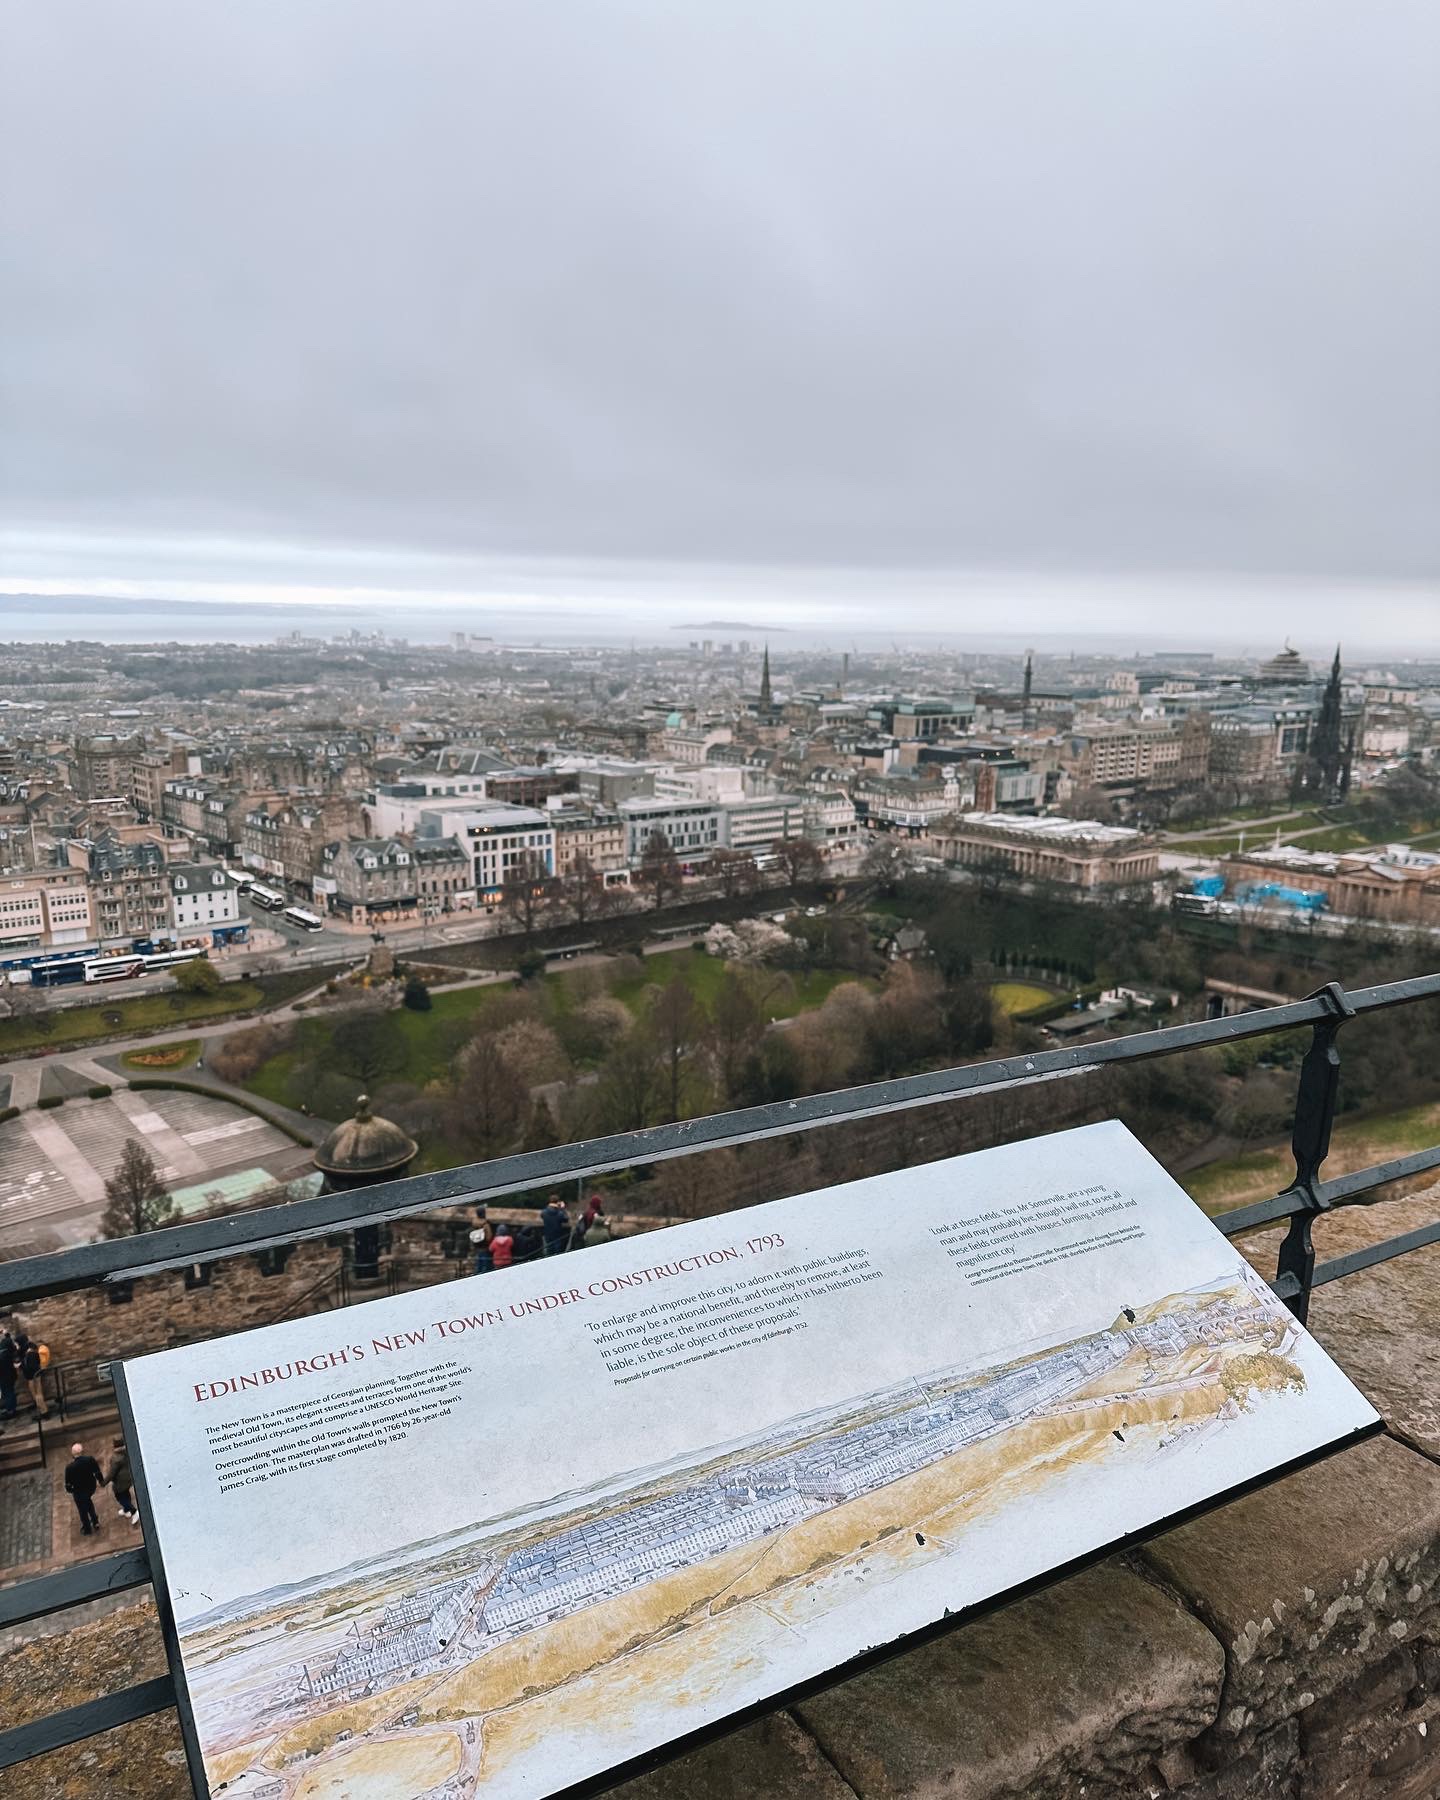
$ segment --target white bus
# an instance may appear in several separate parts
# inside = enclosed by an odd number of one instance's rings
[[[285,907],[286,903],[283,893],[253,882],[248,891],[248,897],[252,903],[266,910],[277,911]]]
[[[87,984],[120,980],[142,975],[145,971],[147,958],[141,954],[102,956],[84,964],[84,979]]]
[[[308,931],[318,931],[323,929],[324,921],[319,915],[297,906],[285,907],[282,917],[293,925]]]
[[[205,957],[207,953],[205,948],[199,946],[179,950],[147,954],[142,958],[146,972],[167,970],[181,964]]]

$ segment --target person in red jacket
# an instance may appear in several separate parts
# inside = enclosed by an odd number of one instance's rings
[[[496,1222],[489,1248],[492,1267],[496,1270],[512,1266],[514,1249],[514,1239],[508,1225],[503,1220]]]

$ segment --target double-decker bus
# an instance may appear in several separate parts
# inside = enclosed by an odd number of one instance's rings
[[[94,952],[87,951],[65,955],[58,955],[34,960],[29,966],[29,973],[32,985],[43,986],[55,986],[82,983],[86,978],[86,964],[94,958]]]
[[[144,955],[133,953],[98,957],[87,961],[84,966],[83,979],[88,984],[128,979],[145,974],[147,959]]]
[[[206,957],[206,949],[198,946],[178,950],[161,952],[144,955],[142,959],[145,973],[168,970],[178,965]]]
[[[282,917],[291,924],[307,931],[318,931],[323,929],[324,922],[322,918],[314,913],[297,906],[289,906],[284,909]]]
[[[248,897],[253,904],[270,911],[278,911],[284,908],[286,904],[285,896],[280,892],[257,883],[252,883],[248,891]]]

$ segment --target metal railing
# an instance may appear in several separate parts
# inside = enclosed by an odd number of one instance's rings
[[[346,1192],[328,1194],[0,1265],[0,1317],[21,1301],[116,1284],[451,1205],[479,1203],[549,1184],[1031,1085],[1097,1070],[1309,1026],[1312,1039],[1301,1064],[1292,1135],[1295,1177],[1274,1197],[1224,1214],[1214,1222],[1228,1238],[1289,1220],[1272,1288],[1303,1323],[1313,1289],[1440,1240],[1440,1221],[1317,1265],[1311,1235],[1314,1218],[1335,1208],[1368,1203],[1389,1183],[1440,1168],[1440,1145],[1329,1180],[1321,1178],[1336,1110],[1340,1072],[1338,1036],[1351,1018],[1440,997],[1440,974],[1347,992],[1334,982],[1303,1000],[1238,1016],[1162,1028],[1107,1041],[988,1061],[546,1149]],[[174,1686],[167,1675],[0,1733],[0,1769],[174,1705]],[[0,1630],[149,1583],[151,1572],[145,1550],[137,1548],[0,1589]]]

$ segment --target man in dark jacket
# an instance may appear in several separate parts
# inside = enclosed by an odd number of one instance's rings
[[[7,1330],[0,1334],[0,1420],[14,1418],[17,1411],[16,1395],[18,1376],[18,1356],[14,1339]]]
[[[99,1528],[99,1521],[94,1504],[93,1496],[105,1479],[99,1464],[94,1457],[85,1453],[83,1444],[75,1442],[72,1446],[72,1458],[65,1470],[65,1489],[72,1496],[81,1520],[82,1535],[90,1535]]]
[[[570,1221],[568,1213],[558,1195],[552,1194],[540,1214],[540,1224],[543,1232],[544,1254],[548,1256],[564,1252],[568,1246],[570,1231]]]
[[[39,1347],[22,1332],[16,1341],[20,1357],[20,1372],[26,1382],[38,1415],[41,1419],[48,1418],[49,1412],[44,1392],[43,1377],[44,1366]]]

